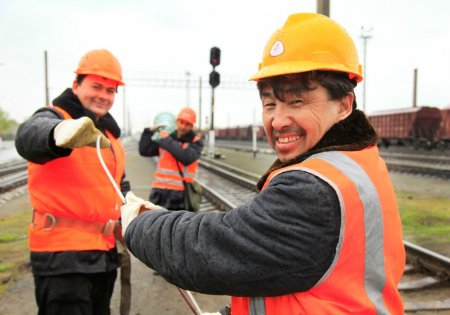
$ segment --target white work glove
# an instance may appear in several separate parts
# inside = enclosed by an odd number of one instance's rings
[[[126,234],[125,233],[126,229],[132,220],[138,216],[142,212],[150,210],[163,209],[163,208],[143,199],[136,196],[133,192],[129,191],[125,197],[125,204],[121,208],[121,213],[122,235]]]
[[[101,136],[100,147],[103,148],[108,148],[111,142],[95,126],[92,120],[86,116],[78,119],[68,119],[63,121],[56,126],[54,130],[54,137],[56,146],[71,149],[87,146],[96,147],[96,141],[98,136]]]

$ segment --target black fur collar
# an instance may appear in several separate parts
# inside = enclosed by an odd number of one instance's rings
[[[328,151],[353,151],[360,150],[368,146],[376,145],[378,141],[378,136],[362,111],[355,109],[349,117],[330,128],[320,141],[309,151],[289,161],[283,162],[277,159],[260,179],[257,184],[258,190],[261,190],[267,178],[271,172],[289,165],[297,164],[313,154]]]
[[[60,107],[69,113],[73,117],[71,118],[77,119],[86,116],[90,118],[94,121],[96,127],[102,131],[107,130],[116,138],[120,138],[121,131],[119,126],[110,113],[108,113],[104,116],[97,120],[95,114],[89,110],[83,107],[78,98],[73,92],[71,88],[67,88],[62,94],[53,100],[52,105]]]
[[[192,143],[196,135],[194,131],[192,130],[187,133],[186,134],[179,138],[178,137],[177,131],[175,130],[169,135],[173,138],[183,143],[186,142],[188,143]]]

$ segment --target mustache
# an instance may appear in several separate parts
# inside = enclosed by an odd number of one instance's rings
[[[307,132],[303,129],[297,126],[298,127],[292,127],[280,130],[272,130],[272,134],[271,132],[273,138],[287,134],[297,134],[300,136],[304,136],[306,133]]]

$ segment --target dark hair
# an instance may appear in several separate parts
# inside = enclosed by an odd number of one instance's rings
[[[78,85],[80,85],[86,77],[88,75],[84,74],[82,75],[77,75],[76,77],[76,81]],[[118,87],[116,84],[116,94],[118,91]]]
[[[80,85],[86,77],[88,75],[77,75],[76,77],[76,81],[78,85]]]
[[[322,86],[327,90],[330,100],[337,100],[343,98],[350,92],[354,95],[354,89],[356,86],[356,82],[350,79],[347,73],[331,71],[312,71],[308,72],[283,75],[261,79],[256,83],[261,97],[265,88],[269,86],[273,89],[274,94],[277,99],[284,101],[284,93],[292,93],[299,94],[305,91],[311,91],[315,89],[314,82]],[[357,108],[356,95],[352,104],[353,110]]]

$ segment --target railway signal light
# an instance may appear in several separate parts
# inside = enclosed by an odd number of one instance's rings
[[[209,78],[209,82],[212,87],[213,88],[217,87],[220,83],[220,73],[216,72],[218,71],[213,70],[210,74]]]
[[[210,64],[214,67],[218,66],[220,64],[220,60],[221,50],[217,47],[212,47],[210,51]]]

